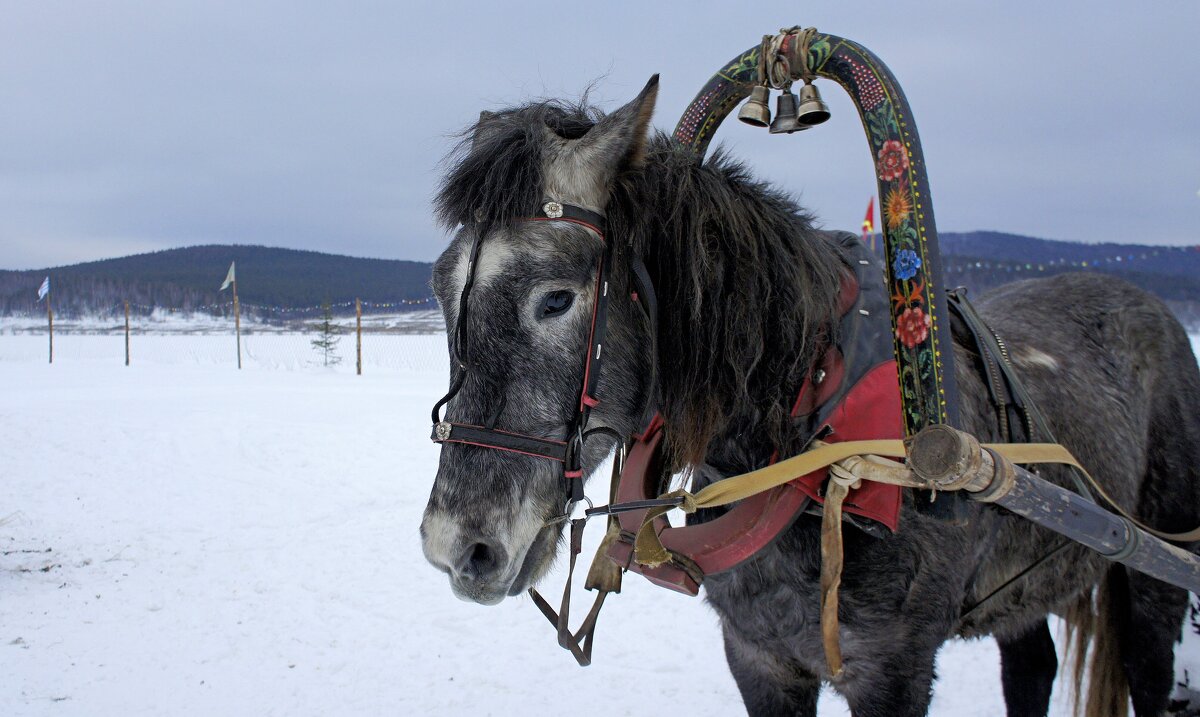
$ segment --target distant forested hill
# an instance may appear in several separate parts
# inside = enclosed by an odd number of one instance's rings
[[[996,286],[1018,280],[1049,276],[1074,271],[1092,271],[1118,276],[1164,299],[1184,323],[1193,329],[1200,328],[1200,246],[1152,246],[1132,244],[1086,244],[1047,240],[995,232],[980,231],[967,233],[941,233],[940,238],[947,284],[967,286],[975,296]]]
[[[1138,244],[1089,244],[1041,239],[996,232],[978,231],[966,233],[941,233],[943,254],[977,258],[1005,263],[1027,263],[1047,265],[1064,259],[1075,262],[1076,269],[1083,260],[1098,268],[1172,276],[1197,277],[1200,273],[1200,246],[1173,247]]]
[[[229,300],[229,292],[217,293],[231,260],[236,262],[242,304],[281,307],[310,307],[327,299],[336,304],[359,298],[380,304],[428,299],[431,267],[430,263],[360,258],[314,252],[256,246],[211,245],[170,250],[36,271],[0,271],[0,315],[36,313],[44,309],[35,303],[37,286],[48,273],[52,278],[55,309],[64,316],[114,313],[126,299],[137,306],[155,306],[187,311]],[[981,231],[941,234],[947,284],[969,286],[975,295],[1002,283],[1072,271],[1097,271],[1120,276],[1166,299],[1185,323],[1200,328],[1200,251],[1195,247],[1171,247],[1128,244],[1084,244]]]
[[[315,252],[257,246],[209,245],[168,250],[61,267],[29,271],[0,271],[0,314],[28,313],[42,310],[36,303],[36,289],[47,274],[51,277],[55,310],[63,315],[104,314],[114,310],[126,300],[141,306],[156,306],[187,311],[229,299],[230,291],[218,292],[231,261],[236,261],[239,297],[244,304],[289,307],[311,306],[327,299],[334,303],[350,301],[356,298],[383,303],[426,299],[430,294],[431,263],[361,258]]]

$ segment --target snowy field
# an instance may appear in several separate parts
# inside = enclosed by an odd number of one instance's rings
[[[45,364],[45,335],[0,336],[0,715],[550,715],[566,710],[588,715],[727,715],[742,709],[725,664],[716,619],[703,604],[630,576],[602,614],[593,667],[581,669],[555,643],[551,628],[525,597],[487,608],[454,600],[444,577],[423,561],[417,527],[437,462],[437,449],[429,440],[428,408],[446,387],[444,336],[374,336],[363,377],[354,376],[352,341],[342,343],[343,364],[329,369],[313,365],[305,336],[246,336],[246,369],[238,372],[229,336],[136,336],[132,366],[123,366],[123,340],[114,336],[57,336],[55,365]],[[990,641],[948,643],[941,654],[932,715],[961,717],[1003,714],[996,646]],[[847,715],[844,701],[826,692],[820,714]],[[554,573],[543,587],[554,597],[561,589],[562,573]],[[1056,691],[1054,715],[1067,715],[1066,699]],[[590,555],[602,531],[593,527],[584,555]]]

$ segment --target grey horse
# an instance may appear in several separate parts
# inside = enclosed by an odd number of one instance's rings
[[[765,466],[774,450],[796,453],[809,438],[788,410],[835,318],[839,278],[848,269],[836,243],[787,195],[758,181],[720,150],[703,163],[648,127],[658,87],[656,77],[632,102],[607,115],[585,105],[546,100],[482,115],[453,155],[436,201],[439,218],[457,233],[434,267],[433,285],[450,335],[469,338],[469,349],[452,339],[452,378],[462,386],[447,408],[447,419],[562,441],[577,404],[603,238],[575,221],[527,221],[546,201],[568,203],[605,216],[614,253],[604,366],[590,423],[626,436],[636,431],[648,403],[665,418],[670,469],[707,466],[697,481]],[[966,525],[950,524],[917,511],[907,495],[898,531],[879,536],[847,527],[840,611],[844,671],[833,679],[825,666],[819,627],[819,519],[804,515],[751,561],[705,579],[706,599],[720,617],[728,663],[750,715],[814,715],[823,680],[845,697],[855,717],[914,717],[928,713],[938,648],[951,637],[995,636],[1000,648],[1004,694],[1010,716],[1045,715],[1058,663],[1046,616],[1065,615],[1091,660],[1086,709],[1095,717],[1125,714],[1130,696],[1137,717],[1162,714],[1173,680],[1173,650],[1187,606],[1187,593],[1114,564],[1071,544],[967,616],[964,610],[1059,546],[1061,538],[1002,510],[970,503]],[[1013,362],[1055,433],[1116,500],[1161,530],[1185,531],[1200,522],[1200,375],[1184,330],[1160,301],[1124,282],[1095,274],[1071,274],[1008,285],[978,300],[978,310],[1010,346]],[[544,575],[559,549],[567,487],[552,461],[464,444],[445,444],[421,527],[425,555],[462,598],[488,605],[521,593]],[[977,354],[956,337],[955,360],[962,428],[987,441],[1000,438]],[[631,295],[630,261],[643,260],[660,296],[656,336]],[[614,441],[598,433],[585,443],[583,466],[594,470],[614,448]],[[475,238],[480,240],[470,293],[463,293]],[[1069,486],[1066,474],[1046,467],[1042,477]]]

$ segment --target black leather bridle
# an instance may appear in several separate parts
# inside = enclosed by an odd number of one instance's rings
[[[496,429],[503,406],[494,412],[486,426],[442,421],[441,410],[460,390],[471,367],[468,349],[467,317],[470,292],[473,287],[483,237],[478,229],[473,240],[466,278],[459,303],[459,314],[452,350],[460,368],[448,391],[434,406],[432,412],[432,440],[439,443],[458,443],[505,451],[555,461],[561,464],[568,505],[584,499],[582,460],[581,456],[591,410],[599,403],[596,393],[602,363],[609,294],[608,278],[611,268],[613,249],[605,235],[605,218],[598,213],[573,205],[547,200],[536,214],[521,221],[565,221],[574,223],[593,231],[602,241],[604,248],[596,268],[595,295],[583,378],[576,410],[566,427],[566,440],[557,440]]]
[[[593,433],[607,433],[624,449],[627,437],[606,426],[587,428],[592,409],[600,403],[596,393],[601,370],[608,313],[609,283],[614,248],[605,236],[605,217],[581,207],[547,200],[535,215],[522,221],[565,221],[578,224],[596,233],[605,247],[596,267],[595,295],[582,383],[575,413],[567,423],[564,441],[500,430],[495,427],[504,408],[503,398],[485,426],[442,421],[440,410],[460,391],[471,366],[468,349],[467,314],[485,229],[481,221],[475,232],[467,272],[459,303],[459,314],[452,351],[459,368],[448,392],[432,407],[433,441],[440,443],[460,443],[560,462],[566,497],[564,514],[546,524],[570,521],[570,567],[558,612],[531,586],[528,591],[536,606],[557,630],[559,645],[571,652],[581,666],[589,664],[597,617],[609,591],[619,591],[620,569],[615,577],[615,586],[591,585],[590,574],[587,587],[598,591],[592,607],[576,632],[569,628],[572,578],[576,560],[581,549],[583,531],[589,517],[608,514],[611,528],[614,505],[588,509],[583,517],[571,518],[572,507],[584,498],[582,456],[585,439]],[[653,284],[643,261],[637,256],[630,261],[630,279],[636,290],[632,297],[642,308],[647,318],[650,358],[642,425],[649,423],[654,413],[657,390],[656,299]],[[613,470],[620,471],[622,461],[616,461]]]

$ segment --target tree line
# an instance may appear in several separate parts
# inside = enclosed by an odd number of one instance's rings
[[[164,251],[48,269],[25,271],[0,271],[0,315],[29,314],[44,310],[37,303],[36,289],[49,274],[55,310],[65,315],[100,315],[123,310],[123,302],[183,311],[194,311],[230,300],[230,291],[217,292],[231,262],[236,262],[239,296],[252,314],[254,305],[277,307],[312,307],[328,301],[335,305],[361,298],[381,303],[415,301],[429,298],[430,263],[372,259],[268,247],[209,245]]]

